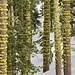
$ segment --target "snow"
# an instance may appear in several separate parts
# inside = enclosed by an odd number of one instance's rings
[[[41,71],[34,74],[35,75],[56,75],[55,72],[55,62],[54,61],[50,64],[49,69],[49,71],[48,71],[44,73],[43,74],[43,69],[41,69]],[[36,57],[35,55],[33,59],[31,56],[31,62],[36,66],[43,66],[43,54],[36,54]],[[75,75],[75,51],[72,51],[71,54],[72,54],[71,56],[72,60],[71,58],[72,71],[72,75]],[[73,36],[71,39],[72,49],[75,49],[75,44],[74,46],[75,42],[75,38]],[[54,33],[49,34],[51,35],[50,38],[51,41],[52,39],[51,43],[54,42]],[[38,33],[37,35],[33,36],[33,41],[38,39],[39,35]],[[39,44],[35,45],[37,46],[37,48],[41,50],[41,46],[40,48]],[[52,47],[53,52],[54,51],[54,47]],[[62,69],[62,73],[63,75],[63,71]]]

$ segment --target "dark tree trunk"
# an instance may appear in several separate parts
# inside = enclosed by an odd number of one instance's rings
[[[71,75],[71,48],[70,41],[71,35],[71,31],[70,18],[71,20],[70,15],[70,0],[65,1],[67,0],[63,0],[63,21],[62,19],[63,27],[63,47],[64,51],[63,55],[64,59],[64,75]]]
[[[50,49],[51,51],[50,44],[50,0],[44,0],[44,42],[43,51],[44,49],[43,56],[43,72],[45,72],[49,70],[50,58]]]

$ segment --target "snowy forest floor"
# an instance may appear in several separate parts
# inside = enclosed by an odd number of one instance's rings
[[[71,59],[72,71],[72,75],[75,75],[75,38],[73,36],[71,39],[72,50],[71,53]],[[49,69],[50,67],[49,71],[48,71],[44,73],[43,74],[43,69],[41,69],[41,71],[37,73],[33,74],[36,75],[56,75],[55,72],[55,62],[54,61],[50,64]],[[31,62],[36,66],[43,66],[43,55],[41,54],[37,54],[33,57],[35,58],[31,58]],[[37,35],[32,38],[35,40],[36,40],[38,36],[39,35]],[[40,44],[38,44],[36,45],[38,49],[40,49],[42,48],[38,45]],[[53,34],[51,34],[52,36],[51,35],[51,40],[54,41],[53,38]],[[63,67],[62,69],[62,75],[63,73]],[[54,49],[54,48],[55,47],[51,48]]]

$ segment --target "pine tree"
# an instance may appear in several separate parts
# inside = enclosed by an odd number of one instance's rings
[[[0,0],[0,74],[3,75],[7,75],[7,61],[6,63],[7,59],[7,17],[8,19],[7,14],[7,10],[8,12],[7,7],[7,1],[5,0]]]
[[[9,4],[9,1],[8,3],[8,7],[9,13],[8,11],[9,17],[8,15],[9,20],[8,18],[9,23],[7,27],[8,29],[7,34],[8,32],[8,40],[7,47],[8,45],[7,52],[7,74],[9,75],[13,75],[14,70],[13,69],[15,65],[16,67],[15,62],[15,58],[16,60],[15,53],[15,37],[14,33],[15,35],[14,28],[14,14],[13,5]],[[13,66],[13,67],[12,68],[12,66]]]
[[[55,1],[51,0],[50,5],[50,12],[51,18],[50,19],[51,23],[50,27],[51,25],[50,30],[52,33],[54,29],[53,20],[53,2]]]
[[[26,50],[28,51],[27,52],[25,56],[26,59],[24,60],[28,61],[25,63],[31,64],[30,60],[30,56],[31,52],[30,54],[32,42],[32,35],[31,37],[32,33],[32,29],[31,26],[32,28],[31,23],[31,17],[30,8],[31,2],[30,1],[26,1],[27,5],[26,3],[26,8],[29,8],[23,11],[25,11],[24,19],[25,18],[26,32],[25,30],[27,38],[26,42],[28,47],[30,48]],[[30,66],[29,64],[29,68],[27,64],[25,68],[26,70],[27,71],[22,71],[22,75],[28,75],[28,73],[30,70]],[[23,68],[23,70],[24,70],[24,69]]]
[[[71,75],[71,47],[70,43],[71,33],[71,27],[70,22],[71,18],[70,9],[70,0],[63,0],[63,11],[62,9],[63,13],[62,25],[63,29],[63,47],[64,53],[63,51],[64,64],[64,75]]]
[[[9,55],[11,56],[8,55],[8,63],[11,61],[12,64],[9,64],[8,65],[8,69],[12,68],[11,67],[11,65],[13,66],[12,69],[12,75],[16,75],[17,72],[15,71],[21,71],[22,74],[28,74],[28,73],[32,68],[33,72],[31,73],[34,73],[35,68],[33,64],[31,64],[30,59],[30,55],[32,52],[32,44],[31,46],[32,42],[32,36],[31,32],[32,32],[31,24],[29,26],[29,23],[31,23],[31,12],[29,11],[33,10],[35,7],[34,5],[33,9],[30,7],[29,8],[29,4],[30,0],[29,2],[25,0],[19,0],[21,1],[15,0],[12,1],[8,0],[9,6],[8,8],[12,11],[10,13],[9,11],[11,21],[9,21],[10,23],[10,25],[8,25],[8,35],[10,35],[8,38],[8,54],[11,54]],[[14,10],[14,24],[16,25],[12,26],[13,20],[12,22],[13,17],[12,16]],[[36,22],[37,24],[36,20],[37,21],[36,18],[38,17],[35,17],[37,15],[34,15],[34,18],[35,20],[32,19],[32,21]],[[37,0],[34,0],[32,6],[33,4],[36,5]],[[11,6],[13,6],[13,11],[11,10]],[[12,62],[10,59],[12,58]],[[29,9],[31,8],[31,10]],[[11,51],[9,51],[10,49]],[[33,23],[32,24],[33,26]],[[11,53],[12,52],[12,55]]]
[[[54,12],[53,10],[54,16],[53,14],[54,18],[54,31],[55,45],[55,55],[56,69],[56,75],[62,75],[61,70],[61,32],[60,19],[60,13],[59,0],[54,0]]]
[[[44,42],[43,51],[44,49],[43,54],[43,72],[45,72],[49,70],[50,56],[50,49],[51,51],[50,44],[50,0],[44,0],[44,34],[43,38]]]

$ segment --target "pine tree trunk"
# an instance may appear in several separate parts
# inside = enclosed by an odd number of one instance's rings
[[[52,0],[50,2],[50,19],[51,23],[50,27],[50,31],[53,32],[54,28],[53,21],[53,5],[54,1]]]
[[[63,55],[64,59],[64,75],[71,75],[71,48],[70,41],[71,35],[71,31],[70,18],[71,18],[70,15],[70,0],[63,0],[63,22],[62,20],[63,26],[63,47],[64,51]]]
[[[30,60],[30,56],[32,43],[32,32],[31,19],[31,14],[30,10],[31,6],[30,8],[31,4],[30,0],[28,2],[28,6],[27,4],[28,9],[26,9],[25,14],[25,20],[26,30],[25,30],[27,37],[26,43],[29,45],[26,45],[30,48],[27,49],[27,52],[25,56],[25,58],[28,58],[24,60],[28,63],[27,64],[25,68],[26,70],[21,71],[23,72],[22,75],[28,75],[29,72],[31,68],[30,67],[31,63]],[[28,66],[28,64],[29,64],[29,65]]]
[[[15,31],[14,26],[15,28],[14,17],[14,8],[11,4],[10,8],[11,12],[10,15],[11,15],[10,19],[11,17],[11,23],[10,23],[12,27],[12,39],[11,37],[12,42],[12,46],[11,53],[12,57],[11,62],[12,66],[11,64],[12,68],[12,72],[11,70],[12,74],[12,75],[16,75],[16,52],[15,45],[16,47],[15,35]]]
[[[44,42],[43,51],[44,49],[43,56],[43,72],[45,72],[49,70],[50,58],[50,49],[51,51],[50,44],[50,0],[44,0],[44,34],[43,39],[44,37]]]
[[[15,61],[16,63],[15,58],[16,60],[15,53],[16,55],[15,51],[14,47],[15,49],[15,42],[14,29],[14,13],[13,6],[9,6],[9,19],[8,32],[7,32],[9,36],[8,39],[7,47],[8,45],[7,52],[7,74],[10,75],[15,75],[14,72],[14,70],[13,70],[16,66]],[[13,66],[13,67],[12,68],[12,66]]]
[[[9,34],[11,34],[10,29],[10,27],[13,27],[9,25],[6,27],[9,27],[7,33],[9,37],[8,36],[8,40],[7,45],[8,46],[7,51],[7,73],[8,75],[12,75],[12,60],[11,55],[12,57],[11,53],[11,49],[12,51],[11,46],[12,41],[10,41],[11,39],[11,35]],[[10,8],[8,12],[9,14],[9,16],[8,17],[10,22]],[[10,35],[10,36],[9,36],[9,35]]]
[[[60,26],[61,28],[60,23],[60,13],[59,0],[54,0],[54,16],[53,14],[54,18],[54,31],[55,45],[55,54],[56,68],[56,75],[62,75],[61,70],[61,30]]]
[[[7,14],[7,3],[6,2],[8,1],[4,0],[0,0],[0,74],[3,75],[7,75],[7,61],[6,63],[7,57],[7,26],[6,28],[7,24],[7,17],[8,19]]]

